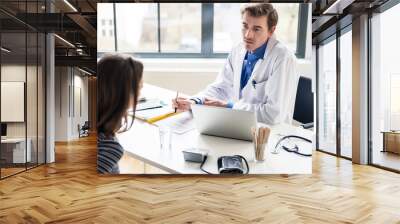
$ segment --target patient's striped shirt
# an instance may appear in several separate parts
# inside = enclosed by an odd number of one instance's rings
[[[97,161],[97,171],[102,174],[118,174],[119,170],[118,163],[122,156],[124,152],[124,150],[115,137],[111,137],[107,138],[103,133],[99,133],[97,141],[98,141],[97,148],[98,148]]]

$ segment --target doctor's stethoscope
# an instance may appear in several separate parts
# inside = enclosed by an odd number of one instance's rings
[[[312,141],[306,138],[300,136],[294,135],[288,135],[283,137],[276,143],[274,150],[270,153],[277,154],[279,153],[279,147],[278,147],[283,141],[287,139],[289,140],[292,138],[300,139],[307,142],[312,143]],[[288,152],[297,154],[302,156],[306,156],[309,157],[313,155],[311,154],[303,153],[299,151],[299,147],[295,143],[293,147],[288,147],[282,144],[280,147],[284,149],[284,150]]]

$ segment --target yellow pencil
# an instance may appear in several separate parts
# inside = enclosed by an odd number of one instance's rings
[[[170,112],[170,113],[165,114],[154,117],[147,120],[148,123],[154,123],[160,120],[162,120],[169,117],[178,114],[174,112]]]

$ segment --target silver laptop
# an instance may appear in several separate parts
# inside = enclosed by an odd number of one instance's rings
[[[202,134],[224,137],[243,140],[252,141],[251,128],[256,126],[256,116],[254,112],[238,110],[227,108],[209,106],[201,105],[192,105],[192,111],[196,127],[198,131]]]

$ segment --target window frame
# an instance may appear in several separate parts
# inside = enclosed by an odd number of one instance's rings
[[[213,40],[214,32],[213,34],[214,20],[214,3],[201,3],[201,49],[200,53],[190,53],[168,52],[161,52],[160,22],[160,3],[157,3],[157,28],[158,52],[134,52],[135,55],[141,58],[226,58],[229,53],[215,53],[213,47]],[[305,57],[308,23],[309,3],[299,3],[299,14],[297,29],[297,35],[296,50],[295,54],[297,58],[305,58]],[[114,51],[118,52],[118,39],[117,41],[118,31],[116,25],[116,3],[113,3],[114,32]],[[98,56],[102,55],[107,52],[99,52]],[[128,53],[134,53],[132,52],[125,52]]]
[[[341,60],[341,56],[340,47],[341,37],[348,32],[352,32],[352,23],[350,22],[343,27],[337,30],[329,36],[319,41],[316,45],[316,79],[317,90],[316,93],[317,100],[316,105],[316,149],[317,151],[332,155],[341,158],[352,161],[352,158],[342,155],[341,132],[341,110],[340,106],[341,102],[341,92],[340,88],[341,80],[341,66],[340,62]],[[335,62],[336,66],[336,152],[333,153],[321,148],[319,143],[320,139],[319,132],[319,125],[321,121],[319,117],[320,103],[320,92],[318,87],[321,83],[319,71],[319,59],[320,57],[319,52],[319,48],[322,46],[332,41],[336,41],[336,52],[335,50],[336,58]]]

